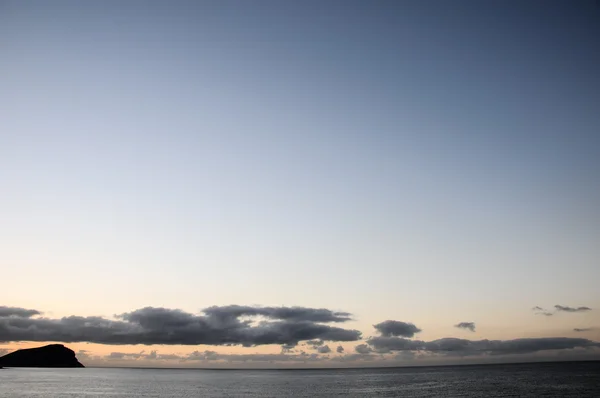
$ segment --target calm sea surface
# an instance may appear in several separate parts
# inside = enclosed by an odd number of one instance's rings
[[[519,364],[503,365],[412,368],[325,370],[226,370],[121,369],[113,368],[58,369],[0,369],[0,397],[234,397],[238,396],[251,397],[376,396],[425,397],[600,397],[600,362],[577,362],[572,363]]]

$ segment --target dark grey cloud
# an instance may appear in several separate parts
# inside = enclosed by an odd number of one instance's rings
[[[558,311],[574,313],[575,312],[582,312],[591,311],[591,308],[584,306],[576,307],[572,307],[559,305],[555,305],[554,308]]]
[[[372,351],[371,347],[368,346],[370,345],[364,344],[360,344],[355,347],[355,351],[359,354],[364,355],[370,354]]]
[[[344,350],[343,346],[339,345],[336,349],[336,352],[339,353],[343,353],[344,351]]]
[[[220,318],[234,319],[243,316],[261,316],[272,319],[284,320],[300,322],[304,321],[325,323],[338,322],[345,322],[351,320],[351,314],[346,312],[336,312],[322,308],[317,309],[301,307],[255,307],[247,306],[231,305],[229,306],[215,306],[207,308],[203,311],[206,315]]]
[[[323,354],[330,353],[331,351],[330,347],[327,345],[325,345],[324,341],[320,340],[308,340],[310,341],[306,341],[306,345],[315,350],[319,353]]]
[[[578,348],[600,347],[600,343],[585,339],[573,338],[528,338],[509,340],[478,340],[478,341],[454,338],[444,338],[428,342],[395,337],[386,337],[382,336],[370,338],[367,342],[376,352],[383,353],[398,351],[423,351],[435,353],[452,354],[461,356],[486,354],[491,355],[524,354],[550,350],[558,350]]]
[[[592,309],[586,306],[574,307],[565,306],[559,305],[554,305],[554,312],[550,311],[538,306],[533,307],[531,310],[536,311],[536,315],[552,316],[556,313],[561,312],[567,312],[571,313],[592,311]]]
[[[72,316],[54,319],[30,316],[33,312],[6,311],[7,316],[0,316],[0,342],[24,341],[92,342],[102,344],[131,344],[196,345],[200,344],[215,345],[236,345],[249,346],[273,344],[291,346],[295,346],[301,341],[311,340],[328,341],[355,341],[361,339],[361,332],[325,324],[343,322],[351,319],[349,313],[299,307],[263,307],[228,306],[207,308],[201,316],[176,309],[146,307],[130,312],[116,315],[114,320],[95,316],[88,317]],[[259,317],[256,322],[241,317]]]
[[[414,324],[399,321],[391,320],[387,320],[373,326],[382,336],[387,337],[393,336],[396,337],[413,337],[417,333],[421,332],[421,329],[417,328]]]
[[[31,309],[27,309],[16,307],[0,306],[0,317],[6,317],[13,316],[17,317],[28,318],[37,315],[41,315],[41,312]]]
[[[418,340],[410,340],[405,338],[382,336],[377,337],[373,337],[367,340],[368,345],[376,351],[380,353],[387,353],[393,351],[410,351],[423,350],[423,342]]]
[[[469,330],[472,332],[476,332],[475,331],[476,326],[474,322],[461,322],[455,325],[453,325],[457,328]]]
[[[588,328],[574,328],[573,331],[578,332],[585,332],[594,330],[594,328],[590,328],[592,327]]]

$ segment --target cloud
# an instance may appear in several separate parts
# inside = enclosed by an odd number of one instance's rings
[[[428,342],[395,337],[386,337],[382,336],[370,338],[367,342],[376,352],[383,353],[398,351],[424,351],[432,353],[452,354],[461,356],[474,355],[497,355],[534,353],[540,351],[595,347],[600,347],[600,343],[585,339],[560,337],[556,338],[528,338],[509,340],[470,340],[454,338],[444,338]]]
[[[553,306],[556,310],[558,312],[562,311],[563,312],[571,312],[569,313],[582,312],[591,311],[591,308],[585,306],[575,307],[564,306],[558,305]]]
[[[0,306],[0,317],[8,317],[12,316],[24,318],[29,318],[36,315],[41,315],[41,312],[31,309],[27,309],[16,307]]]
[[[590,328],[592,327],[588,328],[574,328],[573,331],[578,332],[585,332],[594,330],[594,328]]]
[[[561,312],[567,312],[571,313],[591,311],[592,309],[586,306],[574,307],[565,306],[559,305],[554,305],[554,312],[550,311],[538,306],[533,307],[531,310],[536,311],[536,315],[552,316],[556,313]]]
[[[536,306],[531,309],[534,311],[536,311],[536,315],[552,316],[555,314],[539,306]]]
[[[461,322],[455,325],[453,325],[457,328],[470,330],[471,332],[475,332],[475,328],[476,326],[474,322]]]
[[[212,351],[195,351],[187,356],[180,356],[179,359],[183,361],[212,361],[239,362],[267,362],[271,363],[280,362],[314,362],[326,359],[326,357],[322,357],[317,354],[308,354],[303,352],[298,354],[223,354]]]
[[[181,356],[174,354],[161,354],[156,358],[159,360],[180,360],[182,359]]]
[[[101,358],[97,356],[92,354],[89,350],[83,350],[81,349],[76,352],[76,356],[79,361],[82,362],[86,362],[90,360],[95,360]]]
[[[417,333],[421,332],[421,329],[417,328],[414,324],[399,321],[391,320],[387,320],[373,326],[382,336],[387,337],[393,336],[398,337],[413,337]]]
[[[373,337],[367,340],[368,345],[376,351],[380,353],[387,353],[393,351],[411,351],[422,350],[424,347],[422,341],[416,340],[411,340],[404,338],[393,337],[383,336]]]
[[[285,320],[299,322],[305,321],[325,323],[336,322],[344,322],[352,320],[350,313],[344,312],[336,312],[322,308],[317,309],[301,307],[255,307],[247,306],[231,305],[229,306],[213,306],[205,309],[204,313],[210,316],[229,319],[238,318],[241,316],[261,316],[272,319]]]
[[[505,340],[474,340],[447,338],[430,341],[409,339],[421,330],[412,323],[389,320],[373,325],[380,335],[355,346],[353,352],[346,353],[339,343],[335,350],[339,355],[326,355],[332,352],[331,342],[361,341],[360,331],[339,327],[339,324],[351,319],[350,314],[318,308],[225,306],[226,307],[210,307],[197,315],[176,309],[147,307],[117,315],[113,318],[70,316],[57,319],[42,317],[40,311],[1,306],[0,325],[0,342],[35,341],[85,342],[121,345],[133,344],[188,345],[257,346],[270,344],[279,345],[282,349],[279,354],[226,354],[211,350],[195,351],[191,354],[160,354],[156,351],[127,353],[116,350],[107,356],[101,357],[82,351],[78,354],[91,361],[112,361],[122,364],[141,364],[145,361],[180,361],[183,366],[196,366],[199,360],[225,367],[229,363],[253,363],[260,367],[262,363],[286,363],[290,366],[304,366],[309,362],[319,362],[321,367],[340,362],[350,365],[355,361],[385,361],[462,356],[485,358],[496,356],[545,352],[549,355],[555,355],[558,349],[569,355],[597,354],[600,343],[581,338],[536,338]],[[296,348],[301,342],[315,351],[307,353]],[[584,307],[576,307],[574,312],[587,311]],[[582,332],[589,329],[573,329]],[[460,324],[474,324],[469,321]]]
[[[360,344],[355,347],[355,351],[360,354],[363,355],[371,354],[372,350],[367,344]]]
[[[212,366],[217,366],[224,363],[231,363],[266,362],[271,363],[282,362],[291,363],[296,362],[300,363],[324,361],[330,358],[327,356],[323,356],[302,352],[295,354],[288,354],[284,353],[274,354],[253,353],[249,354],[233,354],[221,353],[211,350],[199,351],[197,350],[187,355],[169,354],[160,354],[154,350],[147,354],[142,351],[141,353],[135,353],[113,352],[108,355],[101,357],[95,357],[96,360],[103,361],[107,363],[114,362],[126,362],[136,361],[141,364],[142,359],[150,362],[161,361],[176,361],[183,363],[205,362]],[[331,352],[328,346],[323,346],[318,348],[320,353],[327,353]]]
[[[183,360],[182,356],[174,354],[160,354],[155,350],[150,351],[148,354],[143,351],[138,353],[112,352],[110,354],[103,357],[91,357],[86,350],[81,350],[77,353],[77,357],[81,359],[86,359],[90,358],[97,359],[102,359],[110,361],[140,361],[144,360],[151,361],[179,360]]]
[[[310,341],[306,341],[306,345],[310,347],[311,349],[315,350],[319,353],[324,354],[330,353],[332,351],[328,345],[325,345],[324,341],[320,340],[308,340]]]
[[[330,361],[334,362],[338,362],[351,364],[357,362],[373,362],[377,359],[384,360],[379,364],[386,364],[385,359],[380,356],[372,355],[369,353],[364,354],[362,353],[355,353],[353,354],[348,354],[340,356],[335,356],[329,359]]]
[[[0,342],[27,341],[89,342],[103,344],[123,345],[127,344],[198,345],[236,345],[249,346],[275,344],[279,345],[294,346],[301,341],[311,340],[330,341],[358,341],[361,337],[361,332],[325,324],[345,322],[351,319],[350,313],[300,307],[262,307],[232,306],[218,307],[214,306],[205,309],[200,316],[175,309],[146,307],[130,312],[117,315],[113,319],[91,316],[87,317],[71,316],[58,319],[42,318],[30,318],[38,311],[17,309],[5,310],[5,316],[0,316]],[[259,317],[259,321],[254,323],[241,317]]]

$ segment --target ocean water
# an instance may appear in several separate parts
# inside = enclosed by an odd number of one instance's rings
[[[111,368],[59,369],[0,369],[0,397],[277,397],[310,397],[347,396],[354,397],[377,396],[400,397],[600,397],[600,362],[574,362],[570,363],[554,363],[408,368],[320,370],[209,370],[187,369],[133,369]]]

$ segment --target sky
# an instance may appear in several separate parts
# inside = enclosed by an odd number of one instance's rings
[[[84,364],[95,366],[244,367],[361,366],[600,358],[600,50],[600,7],[597,1],[265,1],[0,1],[0,353],[57,341],[75,350]]]

